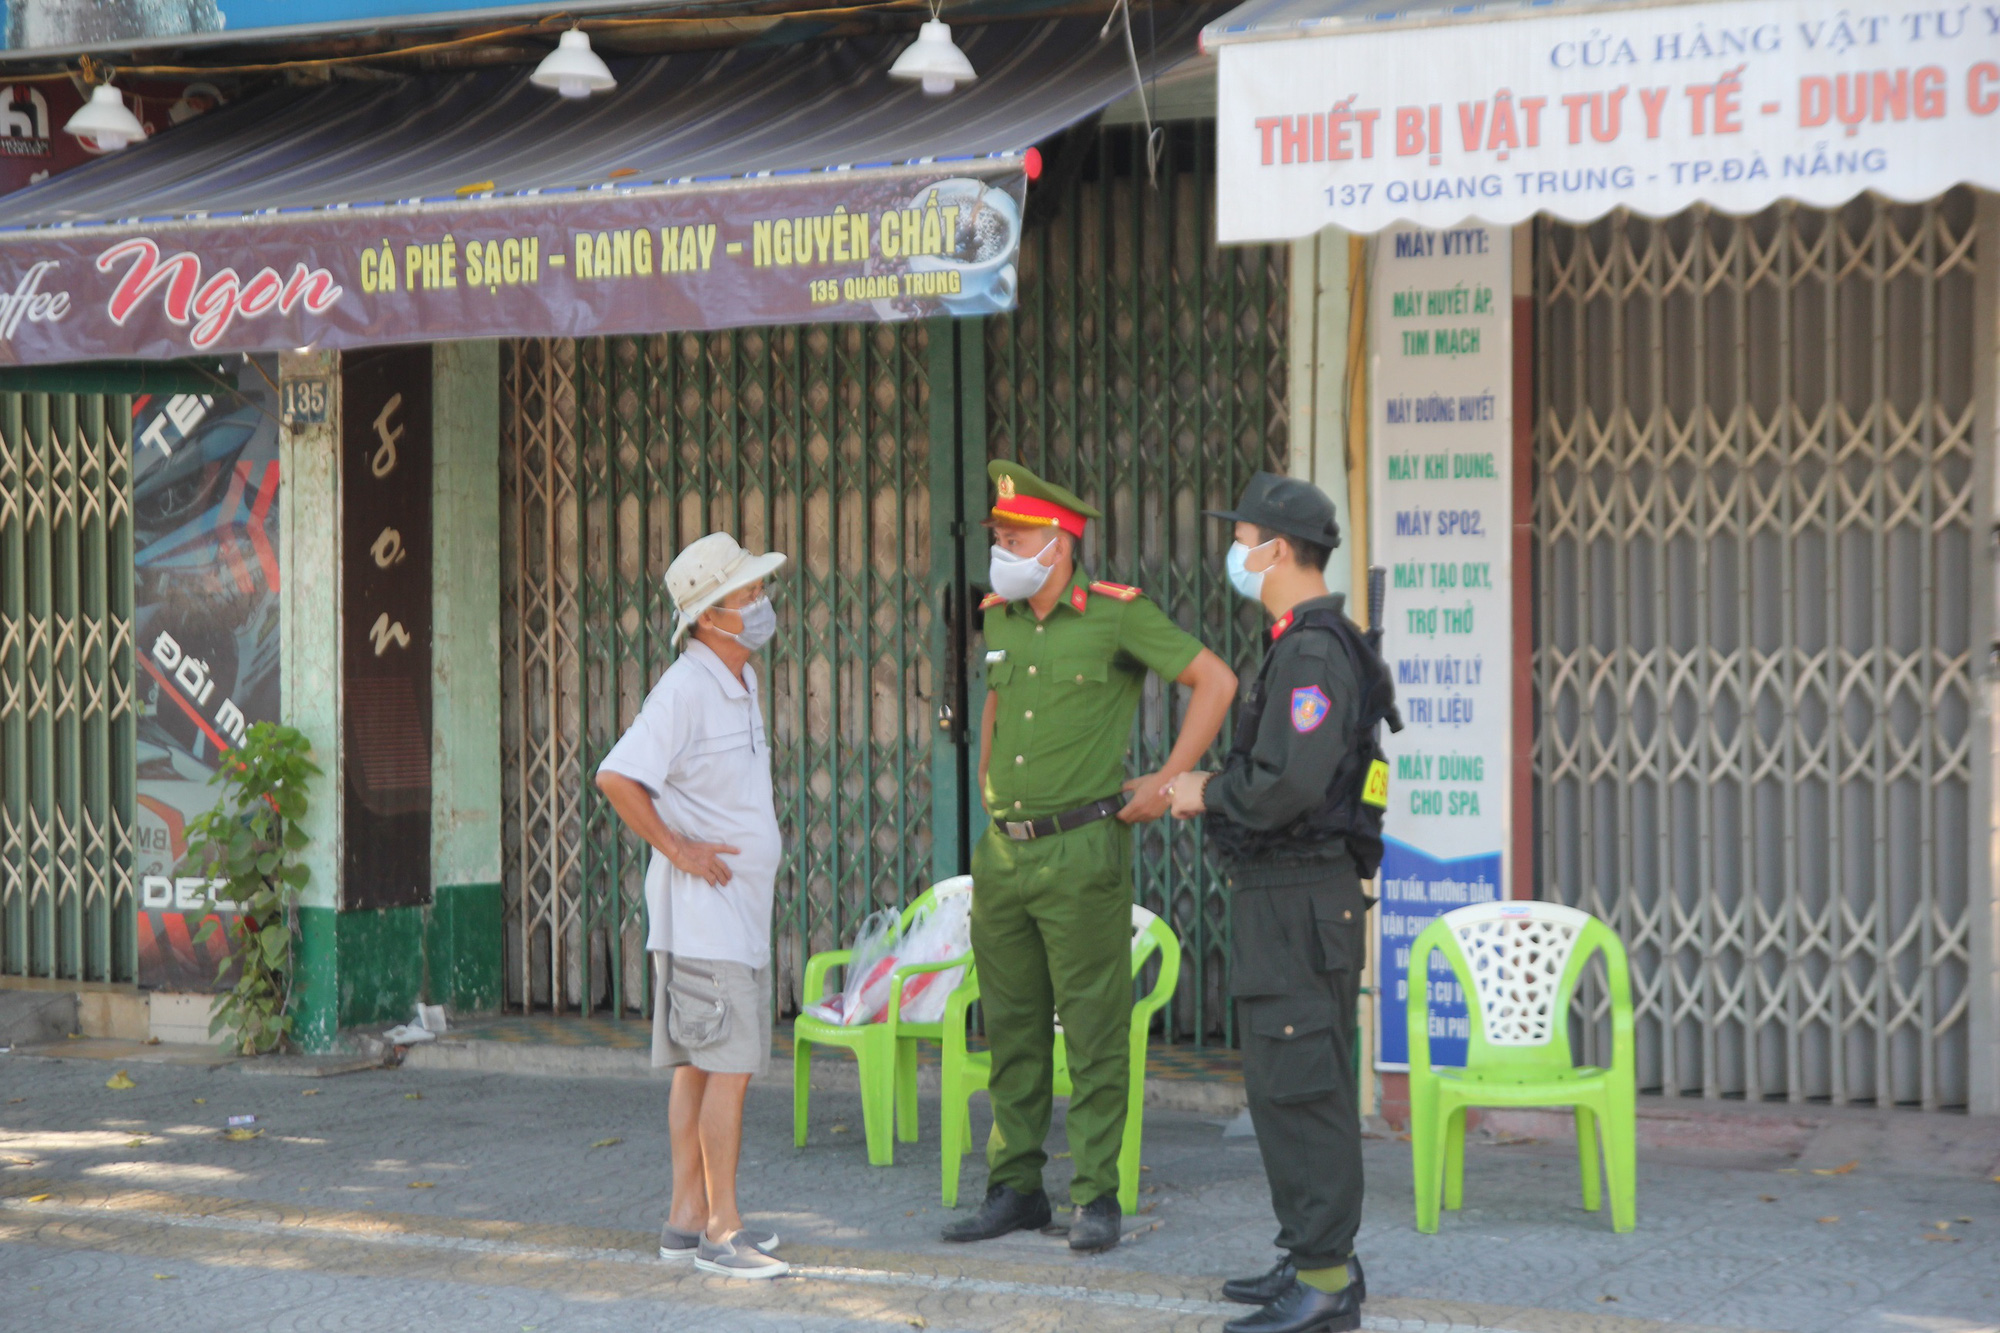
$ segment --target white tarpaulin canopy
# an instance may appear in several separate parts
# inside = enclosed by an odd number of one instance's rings
[[[1485,4],[1419,0],[1397,7],[1360,0],[1254,0],[1204,29],[1203,49],[1219,53],[1218,236],[1225,244],[1305,237],[1331,225],[1369,234],[1403,221],[1437,229],[1473,219],[1511,225],[1539,213],[1582,222],[1622,207],[1660,217],[1703,202],[1732,213],[1756,212],[1783,197],[1831,207],[1867,190],[1908,202],[1933,197],[1960,183],[2000,189],[2000,4],[1941,7],[1928,0],[1882,0],[1862,11],[1818,0],[1713,0],[1676,4],[1498,0]]]

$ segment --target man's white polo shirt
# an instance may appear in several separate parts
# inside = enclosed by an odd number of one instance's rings
[[[761,715],[755,669],[746,664],[742,683],[709,647],[693,639],[652,689],[633,723],[603,760],[599,768],[637,781],[653,794],[658,815],[669,829],[692,840],[732,845],[740,850],[723,858],[734,874],[728,885],[717,887],[675,868],[655,849],[644,887],[650,922],[646,949],[690,958],[735,961],[757,969],[768,965],[775,879],[781,856],[767,737]]]

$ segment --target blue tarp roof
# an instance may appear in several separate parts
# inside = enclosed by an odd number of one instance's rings
[[[964,27],[953,34],[979,74],[977,81],[943,98],[927,99],[915,85],[890,81],[885,74],[909,36],[858,38],[611,63],[620,86],[586,102],[568,102],[528,83],[525,68],[279,89],[217,109],[125,150],[0,199],[0,233],[52,227],[110,226],[238,215],[269,217],[390,207],[463,205],[468,198],[537,200],[581,193],[615,196],[661,189],[726,188],[731,181],[827,171],[878,169],[930,162],[1017,159],[1028,147],[1129,93],[1135,80],[1121,33],[1100,41],[1103,19],[1073,18]],[[1213,8],[1158,12],[1155,41],[1140,41],[1140,64],[1150,75],[1193,54],[1196,33]]]

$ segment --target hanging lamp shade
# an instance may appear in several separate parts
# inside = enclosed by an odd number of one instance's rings
[[[146,137],[144,126],[127,107],[117,89],[106,82],[94,86],[88,100],[65,124],[65,131],[73,136],[91,142],[101,152],[115,152]]]
[[[593,50],[587,34],[578,28],[562,32],[557,48],[542,60],[531,76],[531,82],[540,87],[551,89],[568,99],[582,99],[614,87],[616,81],[603,61]]]
[[[959,84],[974,81],[977,76],[968,58],[953,42],[948,23],[930,19],[922,24],[917,39],[899,55],[889,72],[891,78],[907,81],[920,81],[925,95],[938,96],[950,93]]]

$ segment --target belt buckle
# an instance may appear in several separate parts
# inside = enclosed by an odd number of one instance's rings
[[[1009,837],[1014,840],[1021,841],[1033,840],[1035,836],[1033,821],[1004,821],[1003,825]]]

